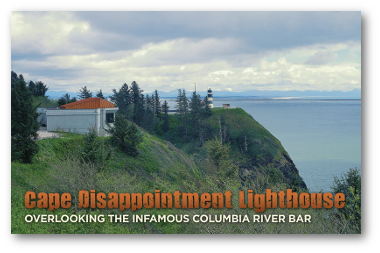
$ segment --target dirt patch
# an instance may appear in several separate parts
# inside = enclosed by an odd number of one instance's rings
[[[38,133],[38,139],[53,138],[61,138],[61,134],[60,134],[53,132],[48,132],[46,129],[46,127],[40,127],[40,130],[36,133]]]

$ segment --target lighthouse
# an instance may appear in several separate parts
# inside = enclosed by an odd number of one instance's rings
[[[210,107],[208,108],[213,108],[213,97],[211,88],[208,89],[207,100],[207,105]]]

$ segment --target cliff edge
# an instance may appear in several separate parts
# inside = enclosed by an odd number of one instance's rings
[[[213,110],[212,116],[207,119],[207,123],[212,127],[208,134],[209,138],[215,137],[225,143],[230,143],[231,147],[231,154],[239,166],[239,174],[243,181],[252,179],[265,168],[271,167],[278,168],[282,173],[286,182],[292,187],[296,189],[302,188],[307,190],[307,185],[299,174],[299,172],[286,150],[282,146],[280,141],[275,137],[249,114],[239,107],[232,109],[219,109]]]

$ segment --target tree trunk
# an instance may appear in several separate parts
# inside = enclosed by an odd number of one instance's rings
[[[220,134],[220,142],[223,144],[222,130],[220,118],[219,116],[219,120]]]
[[[245,143],[244,141],[245,148],[245,152],[249,151],[248,150],[248,146],[246,134],[245,135]]]

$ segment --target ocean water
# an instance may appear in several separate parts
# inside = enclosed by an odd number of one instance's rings
[[[298,169],[301,176],[311,191],[330,191],[335,176],[340,176],[351,168],[361,168],[361,99],[302,99],[292,98],[284,99],[272,98],[236,97],[234,98],[214,98],[214,106],[218,107],[227,102],[233,107],[238,107],[242,108],[273,134],[282,144],[289,154]],[[174,109],[175,99],[167,99],[170,109]]]

